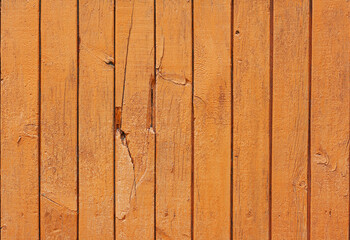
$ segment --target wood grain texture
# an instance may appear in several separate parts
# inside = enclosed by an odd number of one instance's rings
[[[231,199],[230,195],[231,175],[231,33],[231,1],[227,0],[213,3],[209,0],[195,0],[194,5],[194,101],[194,212],[194,239],[230,239],[230,219]]]
[[[39,94],[39,1],[35,0],[27,1],[18,1],[10,0],[1,2],[1,239],[39,239],[39,158],[38,154]]]
[[[309,0],[302,1],[274,1],[273,62],[273,91],[272,166],[272,227],[272,239],[307,239],[307,195],[308,181],[307,177],[308,169],[308,142],[309,108],[309,30],[310,11]]]
[[[79,52],[79,239],[114,239],[114,143],[113,128],[114,110],[113,106],[114,98],[114,0],[98,0],[94,1],[84,0],[79,0],[79,35],[80,39]]]
[[[112,240],[147,239],[204,239],[261,240],[290,239],[309,240],[320,239],[341,240],[350,238],[349,161],[350,147],[350,0],[102,0],[1,0],[0,161],[0,239],[25,239],[100,239]]]
[[[156,143],[156,215],[156,239],[191,239],[191,179],[192,145],[192,34],[192,1],[179,1],[157,0],[156,5],[156,119],[157,138]]]
[[[41,121],[41,233],[41,237],[47,239],[68,237],[74,239],[77,235],[76,227],[77,217],[77,98],[77,48],[76,44],[77,28],[77,8],[76,1],[50,0],[41,2]]]
[[[117,54],[116,77],[116,153],[116,163],[115,167],[116,177],[116,239],[154,239],[154,185],[155,135],[153,127],[154,83],[154,0],[124,0],[118,2],[116,16],[116,50]]]
[[[233,113],[233,208],[233,239],[269,239],[269,162],[270,154],[269,150],[270,112],[270,0],[256,1],[236,0],[234,4],[234,19],[233,32],[234,36],[233,65],[234,106]]]
[[[338,0],[332,1],[314,1],[313,5],[312,34],[312,62],[311,103],[311,204],[310,215],[311,239],[349,239],[349,233],[349,119],[349,112],[350,88],[349,81],[350,73],[349,56],[350,44],[349,40],[350,32],[350,21],[349,16],[350,2]]]

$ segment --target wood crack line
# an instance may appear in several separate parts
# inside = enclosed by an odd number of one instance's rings
[[[124,72],[123,87],[122,97],[121,106],[121,112],[123,111],[124,99],[126,83],[127,71],[128,57],[129,53],[129,49],[131,34],[133,26],[134,17],[134,13],[135,1],[133,1],[132,13],[131,14],[130,24],[128,36],[127,41],[126,53],[125,60]],[[121,127],[122,121],[122,117],[121,115],[120,125]]]
[[[131,164],[132,164],[133,172],[133,183],[132,187],[130,191],[129,199],[129,203],[131,203],[131,201],[133,190],[135,193],[135,199],[136,197],[136,178],[135,167],[135,163],[131,153],[128,145],[128,141],[127,141],[125,132],[120,129],[117,129],[118,133],[119,132],[122,145],[125,147],[126,147],[130,160]]]
[[[55,204],[56,205],[57,205],[66,209],[73,212],[77,213],[77,210],[70,209],[70,208],[55,201],[51,199],[43,194],[41,194],[42,197]]]

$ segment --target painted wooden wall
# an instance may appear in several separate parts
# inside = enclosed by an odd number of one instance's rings
[[[1,200],[0,238],[4,240],[49,239],[127,239],[225,240],[234,239],[265,240],[269,239],[344,240],[349,238],[350,46],[350,2],[345,0],[64,0],[1,0],[1,129],[0,180]]]

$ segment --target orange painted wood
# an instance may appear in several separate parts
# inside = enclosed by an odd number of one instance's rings
[[[117,2],[116,20],[115,24],[116,40],[116,96],[115,100],[116,110],[116,125],[115,154],[116,162],[115,166],[116,178],[116,205],[116,239],[154,239],[154,185],[155,137],[154,124],[154,0],[125,0]]]
[[[270,33],[270,0],[255,1],[237,0],[234,4],[233,35],[234,40],[233,47],[233,79],[234,96],[233,111],[233,239],[269,239],[269,194],[270,126]]]
[[[308,181],[307,177],[308,171],[309,91],[309,40],[310,11],[309,0],[302,1],[274,1],[273,59],[273,80],[272,159],[272,211],[271,215],[272,221],[272,239],[307,239],[307,201]]]
[[[71,238],[76,238],[77,234],[77,140],[77,46],[76,42],[77,30],[77,7],[75,1],[50,0],[41,2],[41,171],[40,175],[41,183],[41,237],[45,239],[66,237]]]
[[[156,239],[191,239],[191,178],[192,156],[192,1],[178,1],[156,0],[156,116],[156,205]]]
[[[114,239],[114,172],[113,168],[114,164],[113,128],[114,110],[113,106],[114,98],[114,2],[109,0],[101,0],[95,1],[79,0],[79,36],[80,40],[79,49],[79,239]]]
[[[231,177],[231,33],[231,1],[213,2],[209,0],[195,0],[194,5],[194,118],[194,212],[194,223],[193,230],[195,239],[230,239],[231,199],[230,195]]]
[[[313,5],[312,34],[312,61],[311,102],[311,204],[310,215],[311,239],[349,239],[349,122],[349,113],[350,87],[349,83],[350,71],[349,66],[350,34],[350,22],[349,15],[350,3],[346,1],[336,0],[332,1],[314,1]]]
[[[349,239],[349,220],[350,56],[350,2],[343,0],[297,0],[225,0],[221,1],[199,0],[68,0],[28,0],[24,1],[2,0],[1,5],[0,173],[0,239],[23,239],[235,239],[265,240],[270,239]]]
[[[1,2],[1,239],[39,239],[39,158],[38,154],[39,146],[38,130],[39,118],[39,2],[35,0],[29,1],[12,1]]]

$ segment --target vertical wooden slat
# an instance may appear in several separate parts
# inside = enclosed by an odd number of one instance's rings
[[[349,109],[350,79],[349,57],[350,43],[349,38],[350,34],[350,21],[349,16],[350,2],[339,0],[327,1],[313,1],[312,34],[312,66],[311,97],[311,202],[310,216],[311,239],[348,239],[349,235]]]
[[[192,1],[179,1],[157,0],[156,5],[156,125],[157,138],[156,149],[156,239],[163,239],[168,238],[175,239],[191,239],[191,172],[192,150],[192,32]]]
[[[269,235],[269,161],[270,155],[269,151],[270,99],[270,0],[255,1],[237,0],[234,4],[234,48],[233,52],[234,78],[233,140],[233,239],[268,239]]]
[[[94,1],[84,0],[79,0],[79,35],[80,39],[79,52],[79,239],[114,239],[114,138],[113,134],[114,104],[114,0],[98,0]]]
[[[116,156],[116,163],[115,167],[116,177],[116,239],[154,239],[154,160],[155,138],[153,126],[154,68],[154,0],[122,0],[117,2],[116,17],[116,97],[115,101],[116,109]]]
[[[76,175],[77,153],[77,55],[76,49],[77,21],[77,10],[76,1],[42,1],[41,12],[41,128],[41,238],[59,238],[65,236],[76,239],[77,205],[77,179]]]
[[[21,1],[10,0],[1,2],[1,239],[39,239],[39,183],[38,179],[39,170],[38,141],[39,107],[39,0]]]
[[[213,2],[209,0],[195,0],[194,6],[194,128],[194,239],[230,239],[230,215],[231,149],[231,0]]]
[[[77,106],[77,7],[76,1],[52,0],[41,1],[41,112],[41,226],[41,237],[45,239],[69,237],[76,238],[77,234],[76,228],[77,218]]]
[[[309,0],[297,1],[290,1],[286,0],[280,1],[275,0],[274,4],[273,77],[273,109],[272,152],[272,239],[307,239],[307,190],[308,142],[309,106],[309,6]]]

